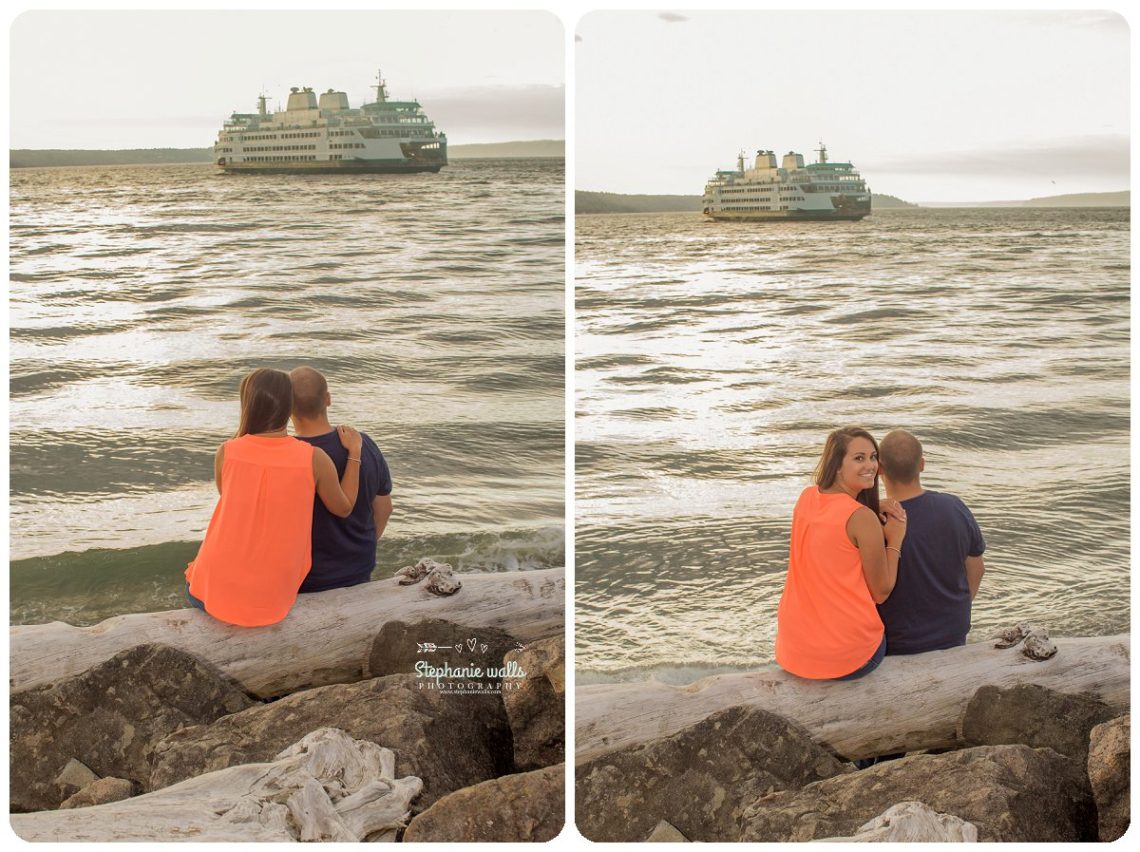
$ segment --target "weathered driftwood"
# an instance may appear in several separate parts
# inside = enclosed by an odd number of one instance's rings
[[[606,752],[674,734],[729,706],[750,705],[793,719],[805,726],[816,740],[851,759],[897,752],[956,746],[958,719],[975,690],[987,684],[1005,688],[1021,684],[1036,684],[1064,693],[1090,692],[1124,713],[1129,707],[1129,636],[1054,639],[1059,653],[1045,662],[1027,659],[1018,648],[997,649],[988,641],[926,654],[887,657],[876,671],[860,680],[844,682],[806,680],[789,675],[773,666],[756,672],[712,676],[682,687],[654,681],[580,686],[576,692],[576,762],[581,763]]]
[[[565,582],[564,569],[462,575],[463,589],[447,599],[430,593],[422,585],[402,586],[393,578],[316,594],[301,595],[290,614],[280,623],[266,627],[244,628],[222,624],[195,608],[115,617],[91,627],[79,628],[60,622],[10,628],[10,690],[23,690],[80,673],[126,649],[145,643],[168,644],[210,662],[258,697],[272,697],[309,687],[356,681],[363,677],[373,639],[387,621],[413,622],[427,618],[442,619],[474,628],[492,627],[504,630],[523,642],[561,633],[564,625]]]
[[[423,790],[419,777],[394,778],[395,754],[371,742],[355,740],[337,729],[321,728],[279,754],[274,762],[242,765],[209,773],[143,796],[98,806],[11,816],[11,825],[18,836],[29,841],[103,842],[108,841],[360,841],[366,839],[393,839],[397,829],[405,824],[412,800]]]

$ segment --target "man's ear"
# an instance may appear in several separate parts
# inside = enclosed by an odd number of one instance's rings
[[[323,401],[326,408],[331,405],[331,395],[327,390],[324,394],[324,399]]]
[[[926,457],[922,456],[919,463],[918,470],[921,474],[925,469],[925,458]]]

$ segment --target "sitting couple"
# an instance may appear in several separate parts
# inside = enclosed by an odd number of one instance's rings
[[[805,678],[846,680],[861,677],[876,668],[886,654],[911,654],[963,645],[970,626],[971,605],[984,571],[984,541],[976,521],[961,500],[951,495],[923,489],[919,477],[925,466],[920,442],[904,430],[890,432],[879,447],[866,430],[847,428],[830,433],[814,477],[816,484],[804,490],[794,508],[788,572],[779,608],[775,651],[777,663],[786,671]],[[881,472],[888,499],[880,506],[877,480]]]
[[[257,369],[244,378],[240,387],[241,418],[235,438],[221,445],[215,454],[215,481],[220,496],[197,556],[185,571],[190,602],[220,621],[239,626],[264,626],[285,618],[300,592],[315,592],[367,582],[375,565],[376,545],[391,512],[391,478],[384,458],[372,440],[349,426],[332,427],[326,413],[331,400],[325,379],[318,371],[302,366],[288,374],[274,369]],[[296,438],[285,431],[291,417]]]

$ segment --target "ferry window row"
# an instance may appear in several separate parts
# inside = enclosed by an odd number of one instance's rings
[[[319,132],[307,132],[276,134],[248,134],[236,137],[236,141],[275,141],[281,139],[306,138],[318,138],[323,134]]]
[[[289,146],[260,146],[246,147],[244,151],[280,151],[303,150],[315,150],[317,145],[293,145]]]
[[[317,159],[314,155],[286,155],[284,156],[245,157],[244,160],[248,162],[269,162],[292,161],[312,161]]]

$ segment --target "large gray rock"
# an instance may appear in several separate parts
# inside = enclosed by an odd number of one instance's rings
[[[526,675],[521,681],[503,687],[503,698],[513,737],[515,766],[518,771],[525,771],[565,762],[565,653],[564,638],[559,636],[533,642],[521,649],[512,650],[504,656],[504,664],[515,663]]]
[[[1130,823],[1130,715],[1125,715],[1097,726],[1092,730],[1088,761],[1088,774],[1097,808],[1099,841],[1110,842],[1122,837]]]
[[[754,707],[730,707],[679,733],[641,745],[605,754],[576,768],[576,820],[579,831],[591,841],[640,841],[648,837],[661,820],[666,820],[691,841],[737,841],[742,809],[769,790],[795,789],[852,769],[813,741],[803,729],[788,720]]]
[[[96,776],[115,776],[145,785],[151,773],[151,750],[160,739],[183,727],[203,724],[251,706],[254,702],[211,666],[183,652],[162,645],[141,645],[117,655],[86,672],[48,685],[13,694],[10,699],[10,810],[19,812],[56,808],[79,787],[55,782],[72,758],[89,767]]]
[[[355,739],[373,742],[397,753],[397,776],[417,776],[424,781],[424,790],[415,807],[423,808],[450,792],[509,772],[512,764],[510,733],[500,696],[441,693],[413,675],[395,675],[352,684],[326,686],[290,695],[277,701],[220,719],[215,724],[180,730],[157,745],[150,787],[155,790],[197,775],[240,764],[269,761],[284,748],[320,727],[335,727]]]
[[[564,764],[530,772],[508,775],[459,790],[441,799],[412,820],[403,837],[403,842],[461,841],[468,842],[546,842],[558,835],[564,824],[565,800]]]
[[[1091,792],[1083,767],[1075,760],[1048,749],[1034,749],[1021,745],[979,747],[937,755],[921,754],[879,764],[859,772],[825,780],[798,791],[776,792],[759,798],[744,811],[742,841],[788,842],[856,835],[860,827],[898,802],[918,801],[940,813],[952,815],[977,827],[980,841],[1063,842],[1095,840],[1095,815]]]
[[[1117,713],[1095,696],[1065,694],[1040,686],[1028,684],[1005,689],[987,685],[977,690],[971,698],[959,723],[959,737],[966,747],[988,745],[1022,744],[1037,748],[1046,747],[1084,763],[1087,759],[1089,734],[1093,727],[1112,718]]]
[[[483,669],[499,668],[505,654],[519,645],[516,639],[503,631],[489,627],[471,627],[440,619],[426,619],[415,622],[391,621],[385,623],[373,641],[370,651],[367,670],[371,677],[381,677],[393,674],[413,673],[418,662],[425,661],[435,667],[441,667],[445,662],[453,668],[478,666]]]

